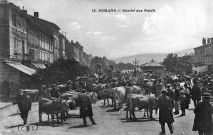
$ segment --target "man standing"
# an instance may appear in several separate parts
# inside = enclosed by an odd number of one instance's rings
[[[25,94],[21,88],[19,91],[19,95],[17,101],[19,109],[21,114],[21,118],[23,119],[25,125],[27,122],[27,121],[29,110],[31,110],[31,107],[32,103],[30,97],[30,96]]]
[[[157,81],[157,82],[154,87],[155,87],[155,98],[158,98],[160,96],[161,92],[161,91],[163,88],[163,83],[162,85],[161,80]]]
[[[45,85],[42,85],[40,90],[39,91],[39,97],[48,98],[49,96],[47,88]]]
[[[213,129],[212,128],[212,118],[213,108],[211,104],[210,103],[210,93],[204,93],[203,100],[202,102],[198,103],[194,111],[195,115],[193,129],[191,130],[196,131],[200,132],[199,133],[199,135],[213,135],[211,134]]]
[[[59,94],[60,94],[56,85],[57,84],[53,84],[53,87],[51,91],[51,97],[59,98]]]
[[[179,89],[178,84],[174,84],[174,94],[175,106],[175,110],[174,114],[176,115],[179,114],[179,107],[180,97],[180,93]]]
[[[91,102],[89,97],[85,94],[84,95],[85,91],[86,90],[82,90],[82,93],[84,94],[79,95],[78,101],[80,108],[80,117],[83,118],[84,126],[88,125],[87,124],[86,119],[87,115],[90,119],[93,125],[94,125],[96,124],[93,118],[93,112]]]
[[[159,114],[159,123],[161,124],[161,128],[162,132],[161,130],[160,134],[165,134],[165,124],[166,122],[170,131],[170,134],[173,134],[173,129],[172,124],[174,121],[172,111],[173,106],[172,101],[167,95],[166,97],[166,91],[167,93],[166,89],[163,89],[162,91],[162,95],[160,96],[158,100]]]
[[[194,81],[194,85],[191,91],[192,99],[194,103],[195,108],[197,104],[201,99],[201,91],[198,85],[198,82],[196,81]]]

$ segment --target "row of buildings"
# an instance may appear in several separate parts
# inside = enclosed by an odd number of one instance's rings
[[[212,73],[213,73],[213,38],[203,38],[202,41],[202,45],[195,48],[194,48],[193,65],[194,65],[193,69],[194,71],[203,72],[207,72],[205,71]]]
[[[28,14],[27,10],[21,9],[17,6],[12,3],[5,1],[1,1],[0,4],[0,83],[6,80],[10,82],[18,83],[19,79],[23,76],[30,76],[35,73],[37,69],[41,68],[45,68],[45,64],[52,63],[59,58],[73,58],[77,61],[82,65],[90,67],[90,62],[92,58],[92,55],[89,55],[84,52],[83,47],[79,42],[75,42],[68,40],[64,34],[60,32],[60,27],[53,23],[40,18],[39,17],[39,12],[34,12],[34,16]]]

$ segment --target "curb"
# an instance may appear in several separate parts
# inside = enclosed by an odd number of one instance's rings
[[[0,110],[2,110],[9,107],[13,105],[12,103],[7,105],[6,105],[2,107],[0,107]]]
[[[2,107],[0,107],[0,110],[3,110],[4,109],[12,106],[16,104],[11,103]],[[34,102],[33,104],[32,102],[32,106],[38,105],[38,102]]]

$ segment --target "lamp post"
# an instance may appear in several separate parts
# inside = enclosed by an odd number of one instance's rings
[[[134,72],[136,76],[137,70],[137,65],[139,64],[139,60],[135,59],[134,61],[133,59],[133,63],[135,66],[135,72]]]

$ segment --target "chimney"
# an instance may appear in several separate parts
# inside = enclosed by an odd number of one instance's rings
[[[209,39],[211,40],[211,43],[213,43],[213,38]]]
[[[210,38],[207,38],[207,43],[210,43]]]
[[[34,12],[34,17],[40,18],[39,17],[39,12]]]
[[[27,14],[27,10],[22,10],[23,12]]]
[[[206,43],[206,39],[204,37],[202,40],[202,44],[205,45]]]

